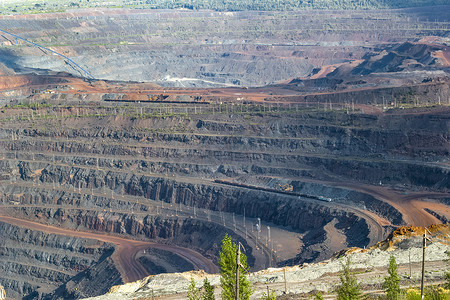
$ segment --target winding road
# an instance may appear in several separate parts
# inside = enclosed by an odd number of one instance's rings
[[[446,193],[419,191],[420,192],[411,191],[401,191],[395,190],[388,186],[378,186],[347,181],[334,180],[336,181],[313,180],[304,178],[301,180],[332,186],[346,188],[368,194],[391,205],[401,213],[406,224],[412,226],[428,226],[442,222],[425,210],[427,208],[439,212],[446,217],[450,217],[450,208],[446,205],[435,202],[424,201],[424,199],[448,198],[450,194]]]
[[[148,248],[155,248],[165,250],[179,255],[190,262],[197,269],[202,269],[209,273],[218,273],[218,267],[210,260],[206,258],[199,253],[190,249],[151,242],[140,241],[102,234],[89,232],[70,230],[42,224],[26,220],[0,215],[0,222],[8,223],[17,226],[48,233],[82,238],[93,239],[108,243],[112,243],[116,246],[116,250],[112,256],[112,258],[115,262],[118,269],[122,276],[124,282],[133,282],[149,275],[145,268],[135,259],[138,252]]]

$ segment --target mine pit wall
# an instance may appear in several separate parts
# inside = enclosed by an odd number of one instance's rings
[[[296,258],[279,264],[310,262],[319,258],[326,235],[323,226],[333,221],[335,228],[346,234],[346,243],[350,246],[365,246],[373,241],[369,238],[372,231],[366,219],[352,210],[339,209],[332,204],[289,196],[242,188],[229,187],[211,182],[216,178],[227,179],[245,174],[250,176],[311,177],[319,179],[323,170],[370,183],[412,183],[413,187],[444,191],[449,191],[449,172],[438,166],[437,161],[448,154],[448,129],[445,116],[433,114],[415,115],[347,115],[335,112],[301,113],[282,120],[276,115],[252,116],[252,125],[241,116],[218,115],[216,120],[204,115],[185,118],[148,119],[129,121],[125,127],[172,129],[167,127],[182,122],[188,133],[127,132],[124,128],[103,128],[103,123],[111,119],[96,118],[97,129],[0,129],[0,155],[1,201],[10,208],[2,208],[6,213],[27,219],[84,230],[88,229],[131,237],[148,238],[196,249],[214,261],[220,240],[229,229],[200,220],[153,215],[152,207],[142,197],[170,204],[181,203],[186,206],[242,214],[245,207],[246,217],[257,217],[304,234],[302,251]],[[346,195],[337,202],[357,209],[366,208],[395,224],[402,224],[402,216],[390,206],[376,199],[361,193],[330,189],[329,195]],[[325,187],[306,186],[294,181],[294,192],[328,195]],[[71,126],[82,128],[82,119],[74,118],[69,121]],[[218,237],[214,242],[202,239],[208,235]],[[169,178],[160,176],[166,173],[174,176]],[[18,136],[19,140],[11,140],[11,135]],[[427,131],[420,127],[427,124]],[[24,282],[21,287],[31,286]]]
[[[367,210],[390,221],[391,224],[396,226],[405,225],[402,214],[391,205],[372,196],[364,193],[343,188],[328,186],[324,184],[292,180],[287,183],[292,186],[293,190],[292,194],[296,194],[301,195],[301,197],[318,200],[322,197],[330,199],[330,203],[336,203],[348,205],[348,206],[363,210]]]
[[[392,184],[398,183],[447,192],[450,188],[448,170],[435,164],[426,164],[449,156],[448,143],[449,137],[446,116],[433,114],[415,115],[348,115],[331,113],[299,114],[297,120],[279,121],[273,123],[272,116],[264,116],[270,119],[270,126],[248,125],[245,120],[233,121],[223,118],[230,123],[199,119],[168,118],[163,121],[169,124],[183,124],[187,131],[195,130],[193,134],[185,133],[126,132],[122,130],[107,129],[103,130],[71,129],[53,132],[49,130],[15,130],[7,129],[0,131],[0,147],[5,150],[5,156],[9,159],[29,160],[56,161],[69,165],[74,164],[91,167],[97,165],[96,155],[99,167],[125,169],[136,163],[142,172],[178,174],[184,176],[234,177],[240,174],[271,174],[275,176],[309,176],[311,172],[308,168],[315,169],[319,166],[338,175],[373,184],[383,183]],[[161,127],[161,120],[142,120],[144,128]],[[9,140],[14,135],[21,136],[20,140],[13,141]],[[215,133],[226,134],[231,136],[214,136]],[[256,122],[262,122],[258,116],[254,116]],[[45,168],[47,164],[41,164],[38,168]],[[250,133],[261,136],[244,136]],[[227,162],[222,166],[218,160]],[[126,145],[120,141],[130,141]],[[319,171],[314,176],[321,176]],[[60,137],[71,138],[66,140]]]
[[[389,107],[391,103],[399,105],[406,104],[411,105],[415,103],[419,105],[428,105],[449,103],[450,93],[449,84],[446,82],[439,82],[437,83],[427,83],[411,86],[392,87],[368,89],[321,94],[313,94],[298,96],[289,96],[281,98],[274,97],[270,99],[281,101],[308,102],[311,106],[315,103],[327,103],[329,102],[346,104],[344,103],[364,104],[375,105],[373,104],[383,105],[383,99]]]
[[[249,245],[245,239],[219,224],[193,218],[186,218],[162,215],[161,216],[149,215],[142,213],[121,212],[98,211],[80,208],[47,208],[43,205],[40,207],[26,207],[18,208],[10,207],[4,210],[11,214],[13,214],[21,218],[41,222],[55,226],[74,229],[84,231],[95,231],[137,239],[148,241],[149,239],[155,242],[167,243],[196,250],[215,263],[218,258],[218,254],[219,250],[218,246],[227,232],[233,239],[242,243],[247,250],[249,264],[253,265],[255,260],[252,255],[253,247]],[[60,204],[64,207],[64,202]]]
[[[97,296],[105,294],[109,291],[112,286],[124,284],[123,283],[121,276],[116,267],[114,262],[110,256],[108,256],[99,260],[99,262],[88,269],[80,273],[73,277],[67,282],[60,286],[53,292],[44,296],[44,299],[60,300],[61,299],[77,299]]]
[[[25,174],[32,174],[26,170],[26,164],[20,163],[22,176],[17,183],[28,182],[28,188],[16,186],[8,189],[9,197],[3,196],[4,201],[18,201],[23,204],[43,205],[43,208],[10,208],[10,210],[26,218],[36,219],[45,218],[51,223],[56,222],[66,223],[91,229],[141,236],[149,238],[175,238],[183,227],[179,223],[157,218],[145,218],[141,221],[137,221],[129,216],[114,221],[98,220],[99,212],[83,212],[83,207],[89,208],[134,210],[143,212],[147,211],[147,206],[129,203],[125,200],[111,200],[107,196],[103,197],[88,195],[82,197],[76,192],[72,193],[71,189],[77,190],[76,182],[83,182],[83,188],[92,188],[104,190],[105,184],[109,190],[115,190],[119,194],[122,189],[125,195],[137,196],[172,203],[181,203],[187,206],[240,214],[245,210],[247,217],[260,218],[265,221],[291,228],[296,231],[303,232],[318,230],[336,218],[340,221],[336,226],[342,229],[347,237],[347,243],[351,246],[366,246],[369,242],[368,236],[369,230],[365,220],[357,216],[353,213],[326,206],[317,201],[304,201],[295,197],[212,184],[194,184],[154,177],[142,176],[111,172],[106,175],[101,171],[92,171],[88,173],[77,173],[75,168],[60,168],[58,174],[42,171],[38,182],[47,184],[47,189],[51,189],[54,180],[60,183],[64,181],[71,186],[65,192],[46,190],[40,193],[37,187],[32,188],[33,177]],[[55,204],[65,206],[79,207],[81,211],[73,216],[68,213],[64,212],[64,208],[45,208],[45,204]],[[348,227],[352,228],[356,223],[359,233],[354,235]],[[15,193],[22,193],[19,199],[13,198]],[[78,175],[70,180],[70,173]],[[390,217],[394,223],[398,216]]]
[[[98,159],[99,168],[110,168],[125,169],[137,163],[141,172],[178,174],[184,176],[223,176],[232,177],[244,173],[251,173],[255,175],[274,174],[272,175],[307,176],[311,173],[305,169],[291,169],[292,166],[307,166],[313,168],[319,166],[333,173],[360,181],[375,184],[381,182],[385,184],[395,184],[399,183],[411,186],[423,187],[438,191],[450,191],[450,179],[447,169],[424,162],[401,160],[390,161],[375,155],[362,160],[356,160],[351,157],[322,157],[298,154],[281,154],[249,153],[202,149],[168,149],[149,146],[140,147],[97,144],[93,145],[76,143],[64,141],[49,142],[39,141],[18,141],[1,145],[9,152],[4,156],[10,159],[15,159],[14,154],[20,159],[29,160],[19,164],[20,177],[34,177],[33,172],[27,167],[29,163],[33,164],[33,169],[42,169],[41,181],[49,181],[43,177],[50,176],[52,181],[61,182],[62,173],[67,172],[58,169],[63,167],[49,166],[45,163],[32,162],[33,159],[44,161],[51,161],[55,160],[68,165],[76,164],[91,167],[97,164],[96,159],[83,156],[76,156],[79,152],[96,155],[106,156]],[[380,143],[392,149],[386,151],[411,152],[401,154],[414,156],[424,154],[430,159],[434,157],[444,157],[449,153],[446,148],[445,135],[436,133],[434,137],[428,136],[426,140],[441,148],[432,153],[425,148],[408,149],[403,147],[416,138],[420,139],[420,132],[415,138],[407,135],[401,134],[391,138],[386,136],[382,137],[380,132]],[[358,145],[353,146],[355,152],[382,152],[381,149],[374,149],[366,143],[364,148],[358,150]],[[212,166],[211,157],[215,159],[219,157],[234,164],[226,165]],[[75,169],[69,172],[76,177],[83,176],[93,170]],[[15,166],[8,166],[9,162],[1,161],[3,173],[6,177]],[[336,153],[345,153],[348,145],[330,145]],[[82,186],[99,177],[95,174],[91,174],[92,179],[83,179]],[[49,150],[58,155],[46,154],[37,154],[33,157],[29,152],[35,152],[48,153]],[[302,148],[314,148],[307,142],[297,145]],[[118,179],[116,183],[107,182],[109,187],[117,190]],[[172,161],[163,161],[169,157],[173,157],[184,162]],[[72,156],[61,157],[59,152],[63,152]],[[161,159],[161,161],[146,161],[147,158]],[[128,159],[120,159],[121,155],[127,155]],[[194,159],[198,163],[188,163]],[[373,137],[374,145],[378,139]],[[251,165],[244,164],[251,161]]]
[[[145,206],[120,200],[111,201],[108,196],[108,191],[104,197],[93,196],[88,194],[82,197],[77,193],[78,189],[77,182],[83,182],[82,189],[93,189],[103,191],[106,185],[107,191],[114,190],[119,196],[122,190],[125,195],[144,197],[148,199],[159,200],[168,203],[179,203],[191,207],[205,208],[215,211],[234,212],[240,214],[245,209],[247,217],[259,217],[269,222],[284,226],[289,226],[298,231],[309,230],[325,225],[334,218],[331,215],[327,217],[327,213],[338,213],[333,209],[323,206],[319,203],[301,201],[296,197],[279,195],[240,188],[236,188],[214,184],[195,184],[155,177],[111,172],[106,174],[102,171],[77,172],[75,168],[59,168],[57,174],[43,169],[38,182],[47,184],[47,188],[51,188],[53,182],[64,183],[70,185],[65,192],[46,191],[42,193],[36,193],[37,187],[28,187],[28,191],[20,197],[21,204],[65,204],[86,207],[91,206],[108,209],[137,209],[146,210]],[[28,169],[30,164],[21,162],[21,179],[32,185],[34,177]],[[320,214],[309,217],[302,216],[301,218],[297,215],[306,209],[312,211],[319,207]],[[9,198],[13,200],[13,191],[27,191],[24,187],[15,187],[10,192]],[[398,215],[391,218],[394,223]],[[75,174],[70,180],[71,174]]]
[[[345,91],[328,92],[325,94],[320,94],[320,88],[317,93],[313,92],[302,95],[277,97],[269,97],[265,100],[273,101],[279,103],[289,102],[298,103],[308,103],[309,106],[319,103],[329,103],[347,105],[352,103],[356,104],[379,105],[386,105],[387,107],[407,105],[415,105],[419,106],[449,103],[450,91],[448,82],[432,82],[409,86],[377,88],[357,89],[350,91]],[[50,93],[38,93],[30,96],[30,91],[17,89],[16,90],[4,91],[0,92],[2,104],[37,103],[44,101],[51,104],[58,105],[65,102],[68,104],[76,104],[89,102],[98,103],[105,103],[105,99],[111,100],[107,102],[112,104],[116,98],[119,101],[127,97],[127,96],[121,93],[67,93],[61,92],[49,94]],[[212,95],[202,96],[202,100],[214,103],[226,101],[234,102],[238,98],[245,97],[245,93],[238,97],[232,97],[216,96]],[[142,101],[147,101],[148,97],[144,95],[138,95]],[[300,87],[299,92],[305,93]],[[198,105],[206,104],[199,101]],[[339,109],[345,106],[338,106]],[[253,103],[258,105],[262,103]]]
[[[315,157],[310,159],[310,163],[314,166],[314,162],[322,166],[327,170],[345,177],[364,182],[375,184],[381,183],[389,185],[402,184],[414,187],[423,187],[433,190],[446,192],[450,190],[450,178],[448,170],[437,166],[397,161],[393,162],[385,161],[368,161],[362,162],[349,159],[335,160],[327,158],[319,158]]]
[[[114,249],[113,245],[93,240],[45,233],[12,225],[0,221],[0,238],[2,242],[0,249],[0,284],[5,287],[7,295],[12,299],[20,299],[28,297],[34,299],[46,294],[51,294],[55,289],[77,277],[79,272],[87,272],[108,260]],[[121,276],[112,263],[109,272],[109,276],[97,283],[96,290],[89,295],[100,295],[107,291],[111,285],[122,283]],[[80,287],[78,292],[83,295],[84,289]]]

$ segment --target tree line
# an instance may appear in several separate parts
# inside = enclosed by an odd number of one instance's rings
[[[2,9],[3,14],[14,13],[64,12],[68,9],[79,8],[109,7],[118,8],[153,9],[182,9],[199,10],[203,9],[219,11],[294,11],[299,10],[322,9],[333,10],[376,9],[402,8],[441,5],[449,5],[448,0],[338,0],[340,1],[332,0],[122,0],[110,2],[106,2],[95,0],[50,0],[45,2],[9,3],[4,3]]]
[[[167,8],[208,9],[222,11],[243,11],[247,10],[266,11],[300,10],[315,9],[329,9],[336,10],[359,9],[373,9],[396,8],[402,8],[424,6],[445,5],[449,2],[445,0],[342,0],[338,1],[334,0],[152,0],[138,1],[130,0],[129,2],[144,4],[152,6],[155,8]]]

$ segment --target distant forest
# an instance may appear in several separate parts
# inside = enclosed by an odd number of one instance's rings
[[[450,0],[115,0],[111,1],[95,0],[51,0],[43,1],[17,0],[12,3],[7,1],[2,4],[3,6],[0,14],[19,13],[62,12],[68,9],[81,8],[107,7],[116,8],[155,9],[188,9],[195,10],[206,9],[220,11],[244,11],[248,10],[257,11],[287,11],[317,9],[343,10],[358,9],[377,9],[400,8],[440,5],[448,5]]]
[[[177,8],[200,9],[208,9],[222,11],[237,11],[250,10],[261,11],[284,10],[326,9],[340,10],[353,9],[370,9],[393,8],[401,8],[422,6],[441,5],[449,4],[449,0],[148,0],[144,1],[129,1],[136,3],[145,4],[151,7],[158,8]]]

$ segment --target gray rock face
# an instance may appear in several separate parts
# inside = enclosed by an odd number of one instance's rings
[[[19,298],[26,297],[37,298],[52,292],[63,284],[69,281],[81,271],[89,270],[109,257],[113,250],[113,246],[92,240],[52,234],[31,230],[0,222],[0,235],[2,242],[2,246],[0,250],[0,268],[2,276],[0,280],[5,287],[9,298]],[[98,283],[96,288],[105,291],[112,284],[117,284],[122,282],[119,274],[116,269],[117,279]],[[92,293],[87,293],[86,295],[92,295]]]
[[[0,27],[69,57],[95,77],[101,79],[156,82],[164,86],[192,87],[219,86],[260,86],[313,74],[315,68],[361,59],[368,50],[378,51],[378,44],[418,40],[431,32],[435,35],[446,34],[447,29],[436,24],[428,24],[431,28],[422,26],[423,20],[403,17],[411,12],[399,10],[360,11],[354,16],[345,11],[333,11],[333,18],[323,17],[322,11],[239,12],[187,11],[110,10],[106,12],[79,11],[18,19],[6,17],[0,21]],[[14,71],[28,71],[33,68],[36,72],[62,71],[71,73],[77,76],[86,74],[73,64],[41,48],[34,48],[22,41],[17,42],[21,49],[15,49],[15,39],[8,36],[1,39],[6,49],[0,61]],[[422,18],[446,21],[431,7],[419,11]],[[420,59],[417,64],[427,62]]]
[[[45,296],[44,299],[78,299],[93,295],[100,295],[108,292],[111,286],[123,283],[121,276],[109,255],[105,255],[99,262],[88,269],[79,273],[59,287],[53,292]]]
[[[265,264],[251,239],[246,240],[242,225],[245,214],[248,223],[260,218],[264,226],[297,234],[301,239],[299,250],[277,261],[278,265],[318,261],[332,256],[331,239],[338,235],[340,245],[365,247],[379,241],[392,227],[375,226],[372,219],[360,211],[368,211],[394,225],[405,224],[405,217],[392,205],[364,192],[325,184],[330,178],[337,177],[358,183],[376,185],[380,182],[437,193],[449,191],[448,170],[438,162],[448,157],[448,115],[441,111],[418,114],[395,113],[378,115],[349,114],[335,111],[327,112],[308,109],[290,110],[282,117],[276,112],[242,113],[205,113],[151,118],[103,117],[38,120],[30,126],[7,123],[0,130],[0,172],[2,183],[0,190],[2,211],[11,216],[82,231],[89,230],[126,237],[172,244],[196,250],[209,259],[216,262],[220,241],[226,232],[242,242],[247,250],[250,264],[262,268]],[[6,242],[0,253],[1,282],[11,296],[78,298],[102,293],[122,279],[110,258],[112,246],[81,239],[48,235],[3,224],[2,234]],[[157,260],[147,261],[143,262],[151,268]],[[319,197],[331,198],[332,202],[320,201]],[[281,189],[286,184],[291,188],[291,192]],[[108,278],[104,283],[96,280],[100,277]]]

